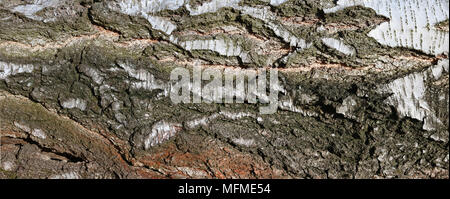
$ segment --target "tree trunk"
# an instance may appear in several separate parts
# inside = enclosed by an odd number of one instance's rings
[[[366,0],[194,0],[97,0],[36,0],[30,1],[2,0],[0,4],[0,178],[449,178],[449,89],[448,33],[449,0]],[[249,86],[253,76],[259,76],[264,68],[268,75],[278,74],[279,85],[270,84],[266,91],[254,93],[258,98],[257,104],[248,99],[238,104],[238,98],[252,94],[248,88],[236,97],[235,103],[195,103],[191,100],[183,103],[174,103],[171,97],[175,83],[170,73],[179,68],[187,70],[192,81],[203,72],[203,79],[208,69],[217,69],[224,78],[229,70],[237,72],[236,78],[243,77]],[[276,89],[275,114],[263,114],[260,108],[268,106],[260,97]],[[204,86],[203,93],[191,89],[192,98],[206,95]],[[194,86],[189,78],[186,87]]]

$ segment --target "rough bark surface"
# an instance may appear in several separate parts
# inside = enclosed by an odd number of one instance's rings
[[[448,0],[218,0],[0,0],[0,178],[449,178],[449,59]],[[235,69],[243,73],[260,68],[277,69],[282,87],[276,114],[259,114],[259,104],[173,104],[169,97],[171,70],[177,67],[192,69],[195,63],[204,68]]]

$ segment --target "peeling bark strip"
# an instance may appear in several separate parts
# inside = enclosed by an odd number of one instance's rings
[[[449,178],[449,80],[448,41],[449,0],[399,0],[226,0],[34,0],[28,1],[0,0],[0,178]],[[226,100],[221,103],[201,103],[201,96],[219,91],[216,87],[201,88],[215,80],[201,77],[203,71],[217,71]],[[252,81],[257,86],[257,71],[262,69],[276,71],[279,85],[270,84],[264,89],[249,87]],[[268,105],[256,97],[277,90],[274,114],[261,114],[259,107]],[[173,103],[170,95],[174,88],[188,88],[185,98],[197,103]],[[171,73],[178,70],[190,76],[174,84]],[[246,99],[247,95],[254,95],[254,99]]]
[[[420,50],[426,53],[438,55],[445,52],[448,54],[449,46],[449,34],[444,31],[437,30],[434,26],[439,23],[449,19],[449,2],[440,0],[425,1],[421,0],[399,0],[395,1],[387,0],[339,0],[336,7],[323,10],[327,13],[333,12],[348,7],[359,5],[373,9],[379,14],[390,18],[391,20],[382,24],[368,34],[381,43],[393,47],[399,46],[403,47],[407,47]]]

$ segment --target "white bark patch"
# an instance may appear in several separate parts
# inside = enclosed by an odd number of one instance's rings
[[[351,112],[352,112],[354,108],[357,104],[356,100],[351,96],[348,97],[343,100],[343,101],[342,105],[337,107],[336,112],[345,116],[350,116],[351,118]]]
[[[322,38],[322,42],[327,46],[331,48],[335,49],[340,52],[346,55],[350,56],[354,55],[356,51],[355,50],[354,48],[345,44],[341,41],[333,38]]]
[[[403,117],[408,117],[422,121],[424,121],[423,130],[434,130],[436,124],[441,124],[442,122],[438,119],[425,99],[426,84],[427,78],[432,78],[437,79],[441,76],[443,71],[448,73],[449,69],[449,61],[447,58],[446,60],[442,60],[436,65],[421,73],[414,73],[394,81],[385,86],[385,90],[394,94],[386,100],[387,103],[396,107],[399,114]]]
[[[193,50],[208,50],[216,52],[219,54],[223,56],[237,56],[241,58],[243,62],[248,62],[249,60],[248,54],[242,49],[240,45],[236,44],[235,43],[235,42],[231,40],[219,39],[214,39],[212,40],[198,40],[179,42],[177,44],[178,44],[186,50],[190,51]],[[174,40],[171,42],[176,43],[178,40]]]
[[[5,161],[4,163],[3,161],[1,165],[3,170],[8,171],[13,171],[16,166],[13,162],[9,161]]]
[[[301,49],[310,47],[311,44],[302,39],[297,37],[281,25],[278,25],[277,18],[275,14],[271,12],[269,7],[259,8],[252,7],[246,6],[239,6],[240,0],[215,0],[203,4],[199,6],[194,9],[189,7],[189,5],[186,5],[187,9],[189,10],[191,15],[198,15],[206,13],[215,12],[222,8],[226,7],[230,7],[240,11],[244,14],[248,15],[261,20],[265,22],[267,27],[273,30],[276,35],[280,37],[286,42],[288,42],[291,46],[296,47]],[[281,0],[275,1],[273,0],[270,3],[275,6],[279,5],[285,1]]]
[[[143,15],[150,23],[154,29],[159,30],[169,35],[178,27],[169,20],[161,17],[148,15],[147,14],[143,14]]]
[[[24,131],[25,132],[29,133],[31,130],[31,128],[26,125],[16,122],[14,122],[14,125],[18,128]]]
[[[135,0],[131,1],[127,0],[122,0],[117,3],[112,2],[108,5],[111,9],[128,15],[135,16],[139,16],[143,17],[148,20],[154,29],[159,30],[169,35],[176,29],[176,25],[169,20],[164,18],[151,15],[153,13],[165,10],[175,10],[183,6],[189,0]]]
[[[270,0],[270,4],[273,6],[278,6],[288,1],[289,0]]]
[[[70,172],[61,174],[57,175],[54,175],[48,178],[51,179],[79,179],[82,177],[76,172]]]
[[[154,13],[165,10],[176,10],[181,7],[187,2],[190,0],[122,0],[117,4],[121,10],[131,15],[133,15],[143,13]]]
[[[246,117],[258,119],[256,115],[252,113],[246,112],[236,112],[222,111],[218,113],[215,113],[209,116],[196,119],[185,122],[185,127],[189,129],[194,129],[200,126],[207,126],[208,124],[221,116],[227,119],[234,120],[236,120],[241,119]]]
[[[186,128],[191,129],[198,128],[196,127],[203,126],[207,126],[210,122],[214,120],[221,115],[218,114],[216,113],[210,116],[204,117],[197,119],[192,120],[185,123]]]
[[[268,27],[272,29],[276,35],[280,37],[286,42],[290,44],[290,46],[295,47],[301,49],[310,48],[308,47],[312,46],[312,43],[308,43],[303,39],[297,37],[291,33],[283,27],[279,25],[277,25],[273,23],[268,23]]]
[[[89,77],[97,84],[102,84],[102,83],[104,79],[102,76],[101,72],[94,68],[86,67],[81,67],[81,71]]]
[[[237,144],[238,145],[246,146],[247,147],[251,147],[255,145],[255,141],[252,139],[237,138],[233,138],[235,139],[232,139],[233,143]]]
[[[147,137],[144,142],[144,146],[146,150],[163,142],[170,139],[172,137],[176,135],[176,133],[180,131],[182,127],[182,125],[177,123],[171,123],[164,121],[160,121],[153,125],[151,131]]]
[[[305,110],[301,108],[294,105],[293,100],[294,99],[286,99],[288,100],[283,100],[278,103],[278,107],[282,110],[288,111],[296,113],[299,113],[303,115],[304,116],[312,117],[316,117],[319,115],[316,113],[311,111]]]
[[[135,89],[143,89],[151,91],[156,90],[158,89],[163,90],[162,95],[164,96],[168,96],[170,90],[168,84],[162,81],[155,78],[152,74],[147,71],[143,69],[139,69],[137,70],[133,68],[130,64],[126,63],[119,63],[119,66],[123,68],[128,74],[129,76],[138,80],[139,81],[132,81],[131,86]]]
[[[177,167],[177,170],[191,177],[196,178],[206,178],[208,175],[209,174],[204,171],[188,167]]]
[[[122,0],[118,2],[112,2],[108,4],[111,9],[132,16],[140,16],[147,19],[154,29],[159,30],[171,36],[168,39],[173,43],[181,46],[188,51],[193,50],[210,50],[218,53],[224,56],[237,56],[241,58],[244,63],[250,62],[248,54],[241,49],[240,45],[235,44],[231,41],[226,41],[222,39],[210,40],[199,40],[179,42],[180,39],[170,34],[178,27],[168,19],[161,17],[150,15],[163,10],[175,10],[183,6],[189,11],[191,16],[199,15],[207,13],[212,13],[216,12],[222,8],[230,7],[238,10],[253,17],[263,20],[269,28],[273,30],[277,36],[281,37],[284,41],[289,43],[292,46],[301,49],[310,47],[311,44],[302,39],[297,37],[281,25],[278,25],[277,16],[270,11],[269,7],[259,8],[244,6],[239,6],[240,0],[212,0],[194,8],[188,4],[189,0],[170,0],[166,1],[160,0],[142,0],[128,1]],[[272,6],[277,6],[285,2],[285,0],[271,0],[270,2]]]
[[[255,118],[257,117],[253,114],[248,112],[239,112],[235,113],[226,111],[222,111],[218,114],[222,115],[227,118],[233,120],[241,119],[245,117],[250,117]]]
[[[261,20],[265,22],[269,22],[271,20],[276,20],[277,18],[276,14],[272,13],[270,10],[270,8],[266,7],[258,8],[246,6],[236,6],[235,9],[237,9],[241,11],[242,13],[253,17]]]
[[[328,9],[324,9],[324,13],[330,13],[338,11],[351,6],[362,6],[374,9],[376,13],[384,16],[390,18],[390,21],[381,24],[368,34],[382,44],[392,47],[405,47],[423,51],[423,52],[436,55],[444,53],[448,54],[449,46],[449,36],[448,32],[444,32],[433,28],[435,24],[449,19],[449,0],[385,0],[339,0],[336,7]]]
[[[45,132],[40,129],[33,129],[31,133],[32,136],[42,139],[46,139],[46,135]]]
[[[34,69],[34,66],[29,64],[20,64],[8,63],[0,61],[0,79],[5,79],[12,75],[15,75],[23,73],[32,73]]]
[[[242,0],[213,0],[209,2],[207,2],[195,8],[191,8],[190,5],[186,5],[187,10],[190,12],[190,15],[199,15],[207,13],[213,13],[218,11],[219,9],[227,7],[233,7],[233,8],[237,7],[239,3]]]
[[[313,44],[307,42],[303,39],[297,37],[281,25],[277,24],[277,16],[273,13],[267,7],[263,8],[256,8],[252,7],[244,6],[243,7],[239,6],[234,8],[239,10],[244,14],[246,14],[253,17],[261,20],[265,22],[267,27],[268,27],[273,30],[276,35],[280,37],[286,42],[290,44],[290,46],[299,48],[300,49],[307,48],[311,46]]]
[[[40,21],[45,20],[41,17],[36,15],[36,13],[44,9],[45,8],[56,7],[65,2],[61,0],[35,0],[27,4],[17,6],[13,8],[12,9],[13,12],[18,12],[22,14],[31,19]]]
[[[29,133],[33,136],[42,139],[46,139],[46,135],[44,131],[40,129],[32,129],[28,126],[17,122],[14,122],[14,125],[18,128],[22,130],[27,133]]]
[[[61,103],[61,106],[64,108],[68,109],[72,109],[76,108],[82,111],[84,111],[85,110],[87,106],[87,102],[85,100],[77,98],[71,98]]]
[[[235,8],[243,8],[239,6],[239,3],[243,0],[213,0],[211,1],[203,4],[195,8],[191,8],[187,3],[186,7],[192,16],[193,15],[199,15],[207,13],[211,13],[216,12],[222,8],[228,7]],[[282,4],[288,0],[270,0],[270,4],[273,6],[278,6]],[[267,2],[269,0],[263,0]]]

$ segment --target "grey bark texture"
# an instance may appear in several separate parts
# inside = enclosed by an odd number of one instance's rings
[[[449,59],[448,0],[205,0],[0,0],[0,178],[449,178]],[[222,70],[233,69],[242,74],[262,68],[277,70],[281,86],[276,114],[260,114],[260,104],[190,103],[173,104],[168,95],[171,87],[170,74],[177,66],[193,70],[194,65]]]

